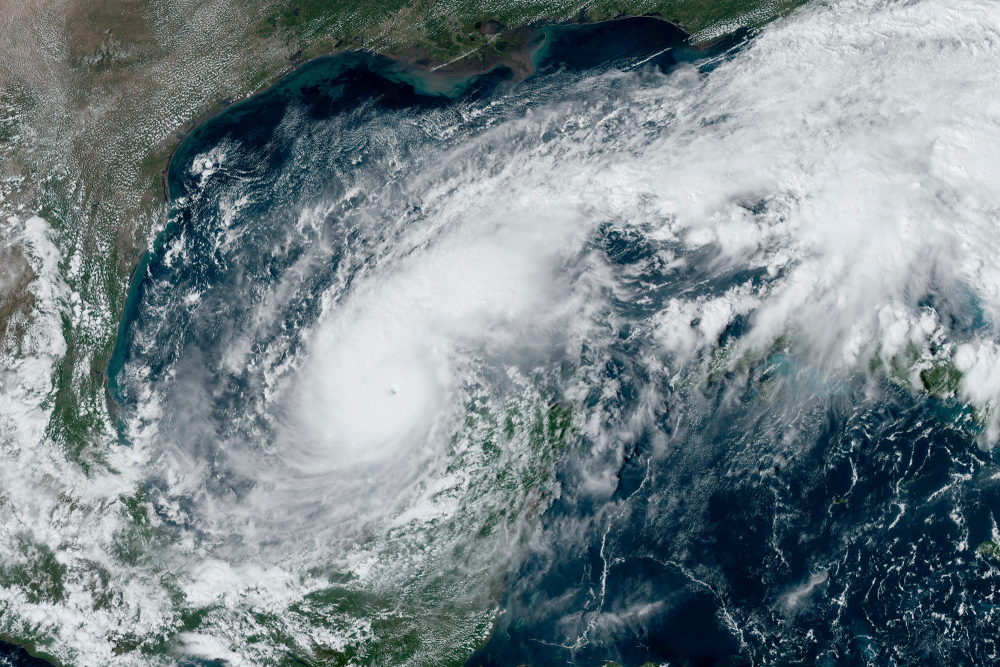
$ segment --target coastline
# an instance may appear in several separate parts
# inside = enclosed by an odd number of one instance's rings
[[[2,663],[11,667],[44,667],[50,665],[54,667],[67,667],[47,653],[38,649],[34,642],[16,642],[13,637],[0,633],[0,659],[11,661]]]
[[[480,47],[471,50],[453,61],[443,62],[431,56],[426,49],[407,49],[401,53],[391,50],[384,52],[368,48],[351,46],[334,50],[306,59],[297,59],[267,85],[239,100],[219,100],[206,111],[171,131],[171,135],[177,137],[159,174],[164,190],[164,202],[170,204],[168,173],[176,153],[188,138],[205,123],[237,104],[243,104],[270,91],[288,77],[315,61],[351,53],[358,53],[382,56],[418,73],[430,74],[438,71],[442,77],[461,79],[485,75],[503,66],[514,72],[513,84],[521,81],[534,74],[537,66],[534,57],[543,45],[543,30],[552,27],[601,26],[625,20],[641,18],[660,21],[676,30],[684,32],[680,26],[655,14],[638,15],[621,15],[601,21],[589,21],[585,15],[571,21],[540,21],[521,27],[509,29],[496,23],[497,32],[491,32],[490,21],[479,28],[482,33],[516,46],[503,54]],[[477,52],[485,57],[475,65],[467,61]]]
[[[371,62],[382,58],[392,66],[376,74],[411,86],[418,95],[451,98],[459,96],[478,80],[505,69],[510,73],[509,83],[515,85],[536,73],[555,31],[565,32],[580,29],[589,29],[595,32],[612,27],[625,28],[628,22],[653,21],[663,24],[663,31],[675,33],[686,41],[691,36],[678,26],[657,16],[622,16],[602,21],[588,21],[585,16],[574,21],[542,22],[513,29],[485,24],[480,30],[506,40],[514,47],[505,52],[509,56],[484,59],[475,63],[454,61],[447,63],[437,62],[422,50],[398,55],[386,54],[370,49],[349,48],[298,61],[265,87],[238,101],[222,100],[204,114],[184,125],[186,131],[173,133],[178,137],[159,175],[164,194],[165,218],[162,228],[153,240],[136,259],[131,272],[112,351],[105,366],[105,385],[109,411],[121,438],[124,428],[118,419],[121,409],[121,397],[116,378],[123,366],[127,332],[127,321],[135,310],[140,282],[150,262],[158,253],[174,229],[169,220],[171,170],[178,155],[183,153],[190,139],[226,113],[246,108],[262,98],[279,92],[281,86],[290,84],[297,75],[325,60],[333,62],[352,59]]]
[[[610,25],[628,29],[627,20],[646,19],[663,23],[664,34],[671,34],[675,46],[680,45],[679,36],[690,37],[675,25],[657,17],[622,17],[606,21],[583,23],[578,22],[548,23],[518,30],[521,39],[514,68],[507,60],[471,63],[435,63],[421,60],[418,53],[395,57],[367,49],[347,49],[298,62],[269,85],[241,100],[214,108],[202,116],[177,140],[160,175],[168,217],[161,230],[138,259],[131,273],[113,350],[106,367],[105,382],[109,400],[114,406],[113,418],[120,437],[124,440],[124,424],[118,417],[123,399],[118,383],[127,350],[129,328],[139,302],[143,280],[151,263],[157,260],[164,245],[176,230],[177,222],[170,219],[172,168],[180,170],[188,156],[198,148],[198,141],[203,134],[212,130],[211,124],[226,114],[234,114],[227,122],[238,122],[241,115],[259,102],[266,104],[268,94],[280,99],[289,93],[300,94],[302,81],[296,81],[296,75],[305,78],[309,68],[321,69],[320,60],[335,63],[329,69],[335,72],[363,63],[375,74],[412,87],[415,94],[431,97],[455,98],[469,90],[481,78],[505,68],[511,74],[503,80],[515,85],[552,63],[545,63],[547,40],[554,30],[590,27],[597,30]],[[381,61],[394,65],[383,70],[370,67]],[[588,63],[603,56],[599,50],[583,60]],[[504,592],[502,585],[496,594],[499,600]]]
[[[543,20],[520,28],[489,33],[497,41],[523,35],[525,40],[518,49],[509,49],[501,55],[488,47],[474,49],[446,62],[432,57],[426,49],[394,49],[380,51],[375,40],[368,40],[368,46],[338,42],[322,54],[310,53],[306,59],[301,58],[301,50],[283,62],[279,61],[271,71],[272,76],[250,94],[233,97],[237,103],[253,99],[314,60],[356,51],[377,54],[426,73],[433,72],[455,77],[483,75],[499,67],[509,67],[515,74],[515,80],[521,80],[534,74],[535,70],[531,57],[538,43],[533,41],[545,27],[554,26],[603,24],[636,17],[622,14],[595,22],[589,20],[582,11],[578,19]],[[163,188],[163,201],[166,207],[164,217],[170,214],[171,196],[169,173],[175,157],[187,139],[203,125],[226,111],[234,101],[220,95],[215,99],[209,99],[202,112],[194,114],[187,120],[170,129],[163,141],[147,153],[153,169],[146,172],[147,201],[156,202],[156,177]],[[122,257],[117,282],[122,287],[122,276],[126,279],[124,301],[118,302],[119,319],[110,314],[116,335],[111,341],[113,354],[117,347],[117,337],[121,334],[122,322],[128,313],[124,307],[132,290],[132,285],[143,281],[142,260],[153,246],[153,238],[160,233],[137,238],[129,253],[132,257]],[[107,373],[111,359],[105,356],[103,385],[112,421],[116,423],[119,411],[110,393],[110,379]],[[11,646],[21,646],[30,655],[51,664],[61,664],[31,642],[20,645],[12,641]],[[653,14],[644,15],[677,26]],[[490,31],[489,21],[483,30]],[[478,57],[485,51],[485,58]],[[6,640],[15,638],[1,637]]]

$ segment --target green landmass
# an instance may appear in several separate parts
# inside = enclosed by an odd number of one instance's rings
[[[3,36],[7,54],[0,63],[0,162],[5,176],[0,207],[3,216],[39,214],[53,226],[66,268],[78,253],[80,270],[66,272],[67,283],[102,316],[84,325],[67,322],[65,333],[70,348],[61,365],[59,398],[51,432],[82,465],[89,465],[86,445],[99,438],[107,411],[104,373],[131,273],[138,259],[163,223],[165,186],[163,172],[173,150],[198,121],[268,85],[298,63],[323,54],[361,48],[425,64],[475,70],[504,61],[523,68],[518,28],[552,22],[593,21],[648,14],[675,23],[704,42],[743,27],[756,27],[799,4],[801,0],[599,0],[584,6],[563,1],[533,0],[511,3],[417,0],[332,0],[164,2],[160,0],[77,0],[64,3],[60,12],[34,13],[30,5],[16,9]],[[3,327],[13,314],[0,310]]]
[[[176,634],[204,629],[230,610],[188,603],[163,547],[168,542],[142,486],[125,479],[120,490],[108,481],[118,474],[109,452],[117,440],[106,375],[128,286],[139,258],[166,221],[164,169],[178,144],[201,120],[262,89],[309,58],[350,49],[366,49],[427,66],[472,72],[503,62],[523,71],[524,28],[552,22],[595,21],[649,14],[677,24],[703,44],[742,28],[755,28],[802,3],[798,0],[604,0],[586,5],[546,0],[510,3],[361,0],[32,0],[5,4],[0,27],[0,221],[40,216],[47,221],[60,256],[59,272],[69,294],[59,305],[66,349],[55,365],[45,436],[59,447],[66,467],[44,478],[54,487],[45,523],[8,531],[0,540],[0,585],[34,610],[81,603],[88,613],[123,619],[109,635],[113,659],[135,657],[135,664],[163,664],[176,648]],[[493,598],[501,585],[494,555],[475,551],[497,533],[531,516],[546,502],[550,463],[574,432],[572,407],[540,404],[473,414],[455,439],[482,469],[500,469],[499,478],[479,481],[476,541],[460,541],[443,528],[443,539],[457,539],[440,561],[468,568],[408,582],[403,599],[360,589],[334,572],[309,575],[327,582],[280,615],[247,606],[245,621],[249,645],[260,647],[260,664],[458,664],[471,645],[459,643],[446,650],[445,630],[481,640],[494,621]],[[21,343],[37,314],[30,252],[14,231],[0,228],[0,361],[9,366],[32,355]],[[75,665],[74,654],[49,626],[38,625],[4,602],[0,607],[0,636],[56,664]],[[152,577],[174,611],[154,631],[130,629],[151,609],[137,608],[122,597],[134,572]],[[290,628],[301,622],[330,628],[356,617],[373,622],[347,646],[315,644],[306,651]],[[103,562],[83,553],[84,535],[51,536],[82,517],[108,529],[112,547]],[[107,496],[82,496],[67,477],[105,481]],[[461,577],[488,564],[493,577],[486,588],[473,590]],[[0,512],[17,512],[6,496],[0,489]],[[519,501],[513,505],[490,500],[503,492]],[[513,443],[529,455],[508,461]]]
[[[1000,561],[1000,545],[999,545],[992,541],[986,541],[977,546],[977,553],[981,554],[985,556],[989,556]]]

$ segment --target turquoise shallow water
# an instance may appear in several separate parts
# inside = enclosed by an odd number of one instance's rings
[[[253,140],[254,135],[264,136],[282,121],[289,106],[302,102],[311,103],[311,112],[318,117],[338,114],[372,100],[391,109],[442,107],[458,97],[474,98],[503,93],[511,83],[514,72],[502,66],[484,74],[458,76],[426,70],[367,52],[348,52],[338,55],[320,57],[301,66],[264,91],[231,106],[197,127],[184,139],[173,156],[167,180],[174,204],[187,188],[193,157],[212,148],[229,135]],[[532,60],[541,75],[561,69],[593,69],[649,67],[667,67],[676,62],[704,60],[710,68],[712,58],[740,41],[738,35],[708,51],[695,52],[685,47],[685,33],[671,25],[653,18],[622,20],[601,24],[552,26],[540,27]],[[144,281],[161,256],[164,244],[176,234],[181,217],[172,214],[149,250],[140,258],[128,291],[114,351],[108,366],[109,389],[117,404],[124,400],[119,381],[127,356],[128,336],[137,314]]]
[[[170,167],[171,220],[135,273],[109,374],[126,436],[156,426],[146,489],[168,533],[191,538],[215,556],[234,560],[320,552],[310,568],[332,584],[296,622],[306,626],[345,611],[363,619],[388,616],[374,649],[321,647],[333,665],[359,655],[370,664],[580,665],[665,663],[675,665],[820,664],[987,664],[996,652],[993,565],[969,552],[992,536],[996,461],[975,443],[976,423],[959,402],[913,393],[883,375],[831,374],[788,339],[727,366],[716,357],[754,328],[752,311],[729,316],[703,359],[685,365],[663,352],[656,319],[678,302],[721,302],[737,288],[761,295],[784,278],[762,262],[727,261],[722,240],[696,244],[662,233],[669,216],[631,181],[613,180],[623,163],[673,131],[669,73],[684,68],[691,80],[710,72],[731,45],[704,54],[687,51],[682,33],[650,18],[599,25],[544,27],[533,78],[515,83],[506,69],[463,79],[422,72],[370,54],[351,53],[310,62],[266,91],[199,125],[178,150]],[[407,404],[415,424],[453,397],[457,415],[425,458],[394,448],[374,467],[339,473],[337,452],[297,447],[308,437],[287,437],[287,424],[301,417],[295,400],[273,407],[287,368],[335,377],[374,347],[408,372],[364,395],[376,402],[416,384],[435,400]],[[395,568],[416,574],[398,589],[337,590],[353,576],[320,556],[385,540]],[[970,337],[983,327],[982,313],[960,286],[932,282],[912,303],[940,314],[956,336]],[[385,529],[376,514],[400,488],[438,489],[449,485],[454,514],[425,520],[408,504]],[[573,222],[562,235],[502,237],[507,227],[475,227],[483,218],[513,210],[546,233],[565,215]],[[554,296],[525,323],[506,313],[483,315],[465,302],[501,302],[509,312],[551,287]],[[379,412],[375,426],[329,407],[331,423],[381,435],[397,423],[393,410]],[[773,198],[741,198],[737,214],[760,221],[781,215]],[[359,385],[329,390],[347,403],[385,370],[373,363],[350,377]],[[392,325],[417,330],[447,325],[459,332],[413,344]],[[559,242],[561,255],[539,270],[524,253]],[[454,610],[473,597],[485,612],[463,626]],[[433,391],[443,367],[460,377],[452,394]],[[350,353],[316,346],[314,332],[326,331]],[[587,320],[572,319],[546,320],[552,312],[580,308]],[[485,275],[498,278],[481,291],[460,289]],[[446,345],[458,362],[434,366]],[[678,327],[700,332],[703,322],[694,315]],[[610,183],[601,202],[583,196]],[[475,590],[460,587],[478,577],[487,582]],[[316,658],[296,644],[288,655]],[[578,180],[546,184],[553,173]],[[178,470],[199,482],[183,487]],[[377,437],[360,449],[383,450]],[[159,413],[143,413],[152,395]]]

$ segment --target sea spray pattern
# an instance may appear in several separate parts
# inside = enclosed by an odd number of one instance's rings
[[[560,53],[533,79],[511,86],[501,76],[461,83],[454,99],[415,94],[410,84],[437,86],[368,56],[353,56],[268,105],[249,105],[244,119],[185,143],[172,166],[171,228],[138,279],[114,377],[124,439],[110,461],[121,477],[81,475],[24,460],[53,453],[44,446],[45,369],[13,369],[3,394],[21,386],[32,432],[4,423],[5,455],[23,483],[8,485],[3,510],[22,519],[3,546],[30,566],[45,561],[63,590],[41,590],[5,571],[7,622],[44,623],[48,650],[69,663],[277,664],[295,657],[323,664],[496,664],[692,662],[696,664],[990,664],[996,657],[997,464],[990,450],[998,441],[997,244],[997,17],[988,4],[840,2],[800,10],[733,48],[696,59],[679,47],[654,62],[634,53],[604,66],[559,68]],[[32,324],[36,339],[59,355],[58,303],[74,311],[40,218],[26,246],[46,309]],[[44,534],[80,524],[72,560],[47,562]]]

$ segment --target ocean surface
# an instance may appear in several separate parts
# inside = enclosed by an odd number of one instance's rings
[[[0,644],[0,664],[4,667],[45,667],[51,663],[39,658],[32,657],[23,647],[6,642]]]
[[[965,153],[923,170],[910,138],[936,123],[933,112],[911,110],[916,93],[890,94],[921,58],[904,54],[861,83],[848,66],[814,58],[844,16],[816,8],[761,35],[743,35],[696,52],[679,29],[651,17],[539,29],[533,75],[519,82],[505,67],[467,78],[422,71],[377,55],[351,52],[308,62],[265,91],[204,122],[184,140],[170,164],[170,220],[135,272],[109,373],[123,436],[144,463],[146,490],[162,529],[195,562],[217,563],[208,584],[239,603],[199,603],[192,583],[178,652],[191,664],[215,664],[231,651],[260,664],[293,658],[314,664],[623,665],[983,665],[997,660],[998,463],[991,451],[996,405],[981,391],[994,335],[989,284],[954,235],[991,227],[969,210],[990,210],[990,196],[952,179],[948,165],[970,162]],[[869,90],[889,91],[871,110]]]

